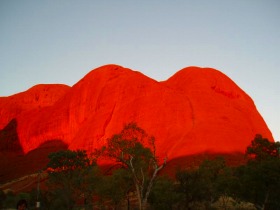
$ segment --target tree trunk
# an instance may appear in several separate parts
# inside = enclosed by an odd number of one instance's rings
[[[165,165],[165,163],[160,166],[159,168],[155,162],[155,169],[152,177],[150,181],[149,182],[145,195],[145,197],[143,199],[143,203],[142,203],[145,207],[145,209],[147,205],[147,201],[153,185],[155,179],[158,173]]]
[[[136,183],[136,189],[137,197],[139,208],[139,210],[142,210],[142,199],[140,190],[138,185]]]
[[[130,201],[129,194],[127,194],[127,210],[130,210]]]

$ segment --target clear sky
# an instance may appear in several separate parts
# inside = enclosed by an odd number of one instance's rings
[[[172,0],[79,0],[50,0],[46,1],[30,0],[0,0],[0,96],[6,96],[24,91],[36,84],[49,84],[60,83],[72,86],[91,70],[102,65],[113,63],[139,71],[148,76],[159,81],[167,79],[179,70],[188,66],[196,66],[216,68],[228,76],[253,99],[258,110],[263,117],[273,134],[275,140],[280,141],[280,0],[274,0]]]

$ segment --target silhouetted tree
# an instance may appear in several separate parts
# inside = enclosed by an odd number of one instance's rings
[[[279,142],[272,142],[267,139],[268,138],[263,138],[262,135],[257,134],[254,139],[251,143],[251,145],[247,147],[246,154],[247,156],[255,161],[261,161],[274,158],[279,158],[280,144]]]
[[[203,161],[198,170],[201,179],[200,182],[204,185],[203,188],[204,196],[203,194],[204,201],[206,208],[209,208],[212,203],[218,200],[219,197],[225,193],[220,191],[219,190],[219,182],[221,178],[225,171],[226,166],[224,158],[220,157],[216,157],[215,159],[211,160],[207,160]]]
[[[165,210],[178,209],[178,205],[177,205],[182,198],[182,193],[179,193],[176,189],[176,185],[174,181],[168,177],[164,176],[161,176],[156,180],[150,196],[148,200],[154,210]]]
[[[73,209],[77,200],[82,200],[87,201],[87,204],[91,202],[92,198],[92,188],[96,181],[96,173],[97,175],[96,163],[91,161],[87,155],[85,151],[79,150],[75,151],[67,150],[63,150],[58,152],[52,153],[48,156],[50,160],[47,166],[49,178],[48,183],[48,191],[52,193],[51,200],[51,208],[61,209],[65,209],[69,210]]]
[[[240,187],[235,194],[239,195],[240,199],[254,203],[257,209],[280,209],[280,202],[276,195],[280,193],[280,173],[279,144],[278,142],[272,142],[265,138],[260,135],[256,135],[250,146],[249,145],[246,151],[246,155],[250,158],[247,165],[238,167],[236,171],[236,175],[239,179],[240,183]]]
[[[107,146],[103,148],[103,152],[102,155],[113,159],[116,163],[121,165],[129,173],[134,185],[137,196],[139,206],[139,210],[146,209],[147,204],[147,200],[152,188],[154,181],[157,176],[159,171],[164,167],[165,163],[160,164],[156,157],[156,152],[155,141],[154,137],[150,136],[141,128],[136,125],[136,123],[130,123],[125,125],[122,131],[118,134],[112,136],[107,142]]]
[[[204,160],[198,168],[192,168],[183,170],[179,170],[176,174],[176,179],[178,183],[178,191],[183,194],[183,199],[180,204],[187,209],[197,209],[197,204],[204,204],[206,209],[210,208],[210,205],[218,199],[223,193],[219,188],[221,183],[219,183],[221,174],[223,174],[225,167],[225,162],[223,158],[217,158],[213,160]]]
[[[97,193],[101,200],[102,201],[106,201],[108,207],[109,203],[112,203],[112,207],[113,209],[117,209],[122,203],[126,198],[128,202],[127,205],[129,209],[129,192],[132,190],[133,184],[130,174],[128,174],[126,170],[122,168],[121,168],[114,170],[111,175],[107,175],[103,176],[98,185]]]

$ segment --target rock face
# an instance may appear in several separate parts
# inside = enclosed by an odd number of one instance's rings
[[[166,81],[158,82],[138,72],[115,65],[107,65],[93,70],[72,87],[61,85],[38,85],[22,93],[7,97],[0,97],[0,149],[3,151],[7,149],[6,145],[10,138],[14,140],[9,148],[21,149],[25,154],[50,141],[62,141],[71,149],[85,149],[89,151],[98,148],[106,143],[106,139],[121,131],[125,123],[134,121],[149,134],[155,136],[158,156],[163,157],[167,155],[169,159],[206,152],[213,153],[226,153],[243,152],[257,133],[273,141],[272,135],[266,124],[256,108],[251,98],[226,76],[217,70],[206,68],[190,67],[182,69]]]
[[[53,106],[55,102],[63,96],[70,87],[69,86],[56,84],[57,85],[37,85],[24,92],[19,93],[8,97],[0,97],[0,151],[11,151],[16,152],[21,151],[26,149],[21,147],[22,141],[18,136],[21,131],[18,131],[18,122],[20,116],[25,116],[21,122],[22,123],[29,123],[29,120],[33,120],[35,118],[40,117],[40,115],[34,116],[46,107]],[[30,131],[23,131],[27,133]]]

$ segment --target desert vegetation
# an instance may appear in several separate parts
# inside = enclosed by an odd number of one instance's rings
[[[81,150],[72,151],[66,150],[50,153],[47,167],[41,175],[46,174],[46,180],[31,191],[18,194],[11,192],[0,192],[0,208],[13,208],[17,199],[24,198],[28,200],[30,209],[36,209],[36,202],[40,202],[40,209],[49,210],[71,210],[114,209],[165,210],[174,209],[183,210],[222,209],[226,210],[233,209],[261,209],[280,209],[279,195],[280,191],[280,165],[279,152],[280,146],[278,142],[271,142],[260,135],[256,135],[247,149],[245,155],[247,159],[246,164],[235,166],[227,165],[223,156],[204,160],[198,165],[178,168],[174,178],[160,172],[168,164],[168,160],[158,160],[156,154],[155,139],[134,123],[130,123],[124,126],[122,131],[108,139],[107,145],[91,154]],[[107,167],[100,167],[97,163],[100,158],[112,160],[116,163]]]

